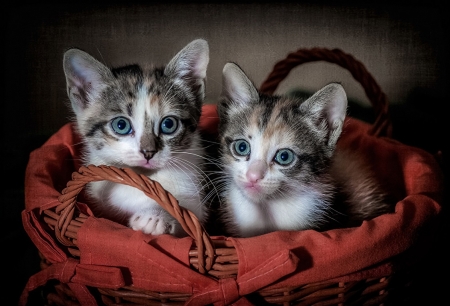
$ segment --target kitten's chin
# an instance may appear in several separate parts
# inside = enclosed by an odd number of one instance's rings
[[[159,167],[157,165],[149,163],[146,163],[142,165],[139,167],[146,169],[153,170],[157,170]]]
[[[245,183],[240,186],[240,190],[241,192],[245,197],[253,202],[259,202],[264,201],[265,197],[262,187],[256,184],[253,184]]]
[[[155,171],[162,168],[162,165],[160,161],[156,161],[156,160],[151,159],[148,161],[142,161],[140,162],[136,165],[133,166],[139,168],[146,170],[155,170]]]
[[[159,169],[153,165],[140,165],[138,166],[134,166],[130,167],[133,171],[139,174],[149,175],[157,171]]]

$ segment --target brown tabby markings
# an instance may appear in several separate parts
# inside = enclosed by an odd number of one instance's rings
[[[203,202],[204,188],[202,183],[206,176],[204,172],[204,149],[201,143],[201,136],[197,128],[205,93],[206,70],[209,60],[209,45],[204,39],[197,39],[188,44],[180,51],[164,66],[158,68],[151,65],[128,65],[116,68],[109,68],[84,51],[77,49],[68,49],[64,55],[63,66],[66,79],[67,91],[75,117],[75,127],[83,140],[83,164],[105,165],[132,169],[137,173],[145,175],[158,182],[175,197],[179,200],[180,205],[187,208],[197,216],[200,222],[205,222],[207,212]],[[129,186],[102,181],[89,183],[86,189],[94,215],[110,219],[127,225],[134,229],[155,235],[164,234],[185,235],[181,225],[156,203],[142,192]]]
[[[248,237],[259,235],[278,230],[303,230],[310,229],[323,230],[336,227],[351,226],[358,226],[364,221],[392,211],[392,205],[387,202],[380,184],[373,175],[368,163],[356,151],[348,152],[335,146],[343,128],[347,105],[347,96],[342,86],[337,83],[328,84],[304,101],[298,98],[288,96],[266,95],[259,92],[237,64],[227,63],[223,68],[222,93],[218,106],[221,156],[224,172],[222,191],[222,220],[228,233],[233,236]]]
[[[149,104],[152,106],[158,106],[159,102],[162,99],[159,96],[155,95],[151,96],[150,99]]]

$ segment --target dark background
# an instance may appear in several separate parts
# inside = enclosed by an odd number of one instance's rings
[[[209,40],[211,61],[208,68],[207,103],[214,103],[220,91],[221,71],[225,61],[237,61],[258,85],[264,80],[276,62],[297,49],[315,47],[339,48],[361,60],[379,83],[389,99],[395,139],[435,154],[440,153],[440,159],[446,171],[448,139],[449,67],[448,20],[447,10],[438,2],[372,4],[334,1],[296,2],[223,2],[219,4],[207,1],[150,3],[120,2],[105,4],[79,1],[68,4],[10,4],[3,7],[4,24],[3,47],[2,156],[4,173],[1,211],[2,241],[5,269],[3,281],[7,283],[4,295],[15,305],[28,277],[40,270],[37,251],[22,228],[20,213],[24,208],[24,174],[30,152],[41,145],[64,124],[69,121],[62,61],[63,52],[72,47],[82,48],[108,65],[115,65],[147,61],[162,65],[191,40],[201,37]],[[350,99],[355,102],[353,113],[369,118],[372,111],[360,85],[343,69],[324,63],[315,63],[296,68],[280,86],[279,93],[294,88],[313,92],[332,80],[342,82]],[[446,276],[441,268],[445,267],[444,250],[437,246],[435,261],[430,263],[426,298],[437,301],[445,289]],[[449,238],[445,232],[443,239]]]

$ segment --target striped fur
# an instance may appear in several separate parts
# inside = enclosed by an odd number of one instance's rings
[[[340,136],[346,115],[347,101],[346,93],[340,84],[332,83],[324,87],[305,101],[289,96],[270,96],[260,93],[238,65],[228,62],[223,69],[223,88],[218,107],[220,120],[221,162],[224,169],[222,192],[222,217],[228,233],[235,236],[248,237],[279,230],[298,230],[313,229],[322,230],[334,226],[344,226],[356,224],[389,210],[389,206],[384,200],[383,194],[361,158],[355,156],[356,152],[342,152],[336,149],[336,144]],[[338,203],[338,199],[343,199],[344,206]]]
[[[128,167],[159,182],[179,200],[180,204],[195,213],[202,223],[206,218],[206,210],[202,204],[203,152],[197,127],[205,94],[206,71],[209,60],[209,47],[205,40],[199,39],[191,42],[178,52],[166,66],[160,67],[137,65],[131,65],[115,68],[109,68],[85,52],[77,49],[70,49],[64,55],[64,70],[66,77],[67,91],[75,117],[75,123],[84,145],[83,164],[118,166],[122,168]],[[124,185],[107,182],[90,183],[87,190],[94,203],[92,207],[96,216],[108,218],[127,225],[137,230],[156,235],[166,233],[182,236],[184,232],[176,221],[156,203],[139,190]]]

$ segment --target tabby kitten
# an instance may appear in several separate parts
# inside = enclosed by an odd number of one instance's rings
[[[383,213],[391,211],[391,207],[384,199],[384,194],[364,163],[355,153],[335,149],[343,127],[347,105],[346,93],[340,84],[332,83],[324,87],[305,101],[289,96],[270,96],[260,93],[239,66],[233,63],[227,63],[223,70],[222,94],[218,106],[218,111],[220,120],[219,129],[221,148],[221,163],[224,168],[225,186],[221,195],[222,203],[221,213],[228,234],[241,237],[250,237],[278,230],[299,230],[312,229],[323,230],[338,226],[352,226]]]
[[[76,119],[76,128],[84,143],[83,164],[105,165],[131,169],[158,182],[168,191],[178,199],[180,205],[192,211],[202,223],[208,215],[202,201],[203,194],[201,182],[204,178],[202,168],[203,151],[200,136],[197,127],[205,94],[205,83],[207,67],[209,60],[209,46],[205,40],[197,39],[187,45],[173,57],[165,67],[130,65],[110,69],[83,51],[76,49],[69,49],[64,55],[63,63],[67,86],[67,91]],[[93,200],[92,210],[96,216],[110,219],[124,224],[134,229],[155,235],[167,233],[179,236],[185,235],[179,223],[155,202],[138,189],[124,185],[104,181],[87,184],[87,193]]]

